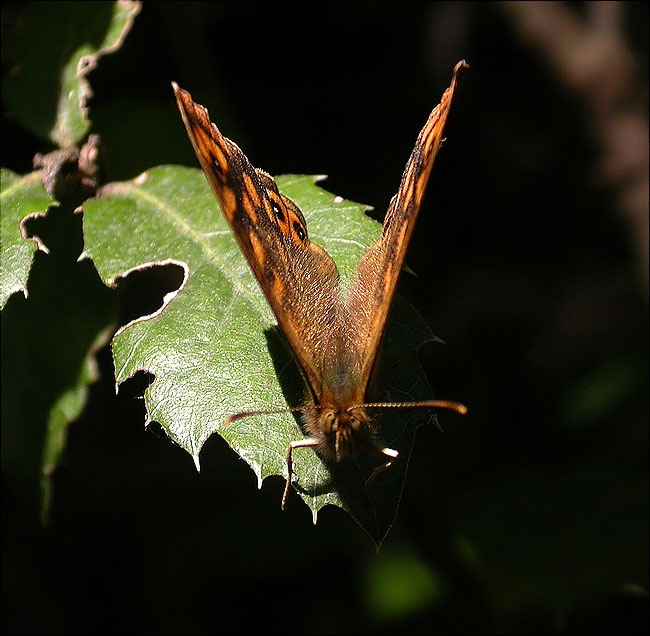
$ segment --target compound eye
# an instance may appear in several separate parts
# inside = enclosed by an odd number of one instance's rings
[[[324,413],[321,418],[321,423],[324,433],[328,434],[332,432],[332,430],[336,430],[336,418],[334,412],[330,410]]]
[[[350,425],[352,429],[356,432],[360,431],[362,425],[361,421],[354,416],[352,415],[350,418]]]

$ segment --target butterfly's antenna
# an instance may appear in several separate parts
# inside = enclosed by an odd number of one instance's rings
[[[427,408],[438,408],[452,410],[464,416],[468,411],[466,406],[457,402],[446,400],[428,400],[426,401],[404,402],[381,402],[360,404],[347,408],[348,412],[361,408],[364,409],[385,409],[389,408],[396,409]]]
[[[304,411],[306,407],[302,406],[301,407],[287,408],[283,409],[271,410],[249,411],[234,414],[226,418],[224,425],[230,424],[238,420],[249,417],[265,415],[276,415],[301,411]]]
[[[386,402],[364,403],[354,405],[346,409],[348,413],[359,408],[366,409],[385,409],[389,408],[396,409],[429,408],[440,408],[455,411],[464,416],[468,411],[467,407],[461,403],[447,400],[428,400],[426,401],[404,402]],[[224,422],[224,426],[230,424],[238,420],[249,417],[267,415],[275,415],[298,412],[310,409],[319,409],[321,405],[304,405],[299,407],[271,410],[248,411],[242,412],[228,416]]]

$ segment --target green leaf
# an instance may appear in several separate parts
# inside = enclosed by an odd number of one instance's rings
[[[163,309],[128,324],[117,333],[112,345],[118,384],[143,369],[156,376],[145,397],[149,420],[159,422],[170,437],[193,456],[198,469],[200,448],[217,431],[256,473],[260,487],[265,476],[286,474],[286,452],[291,441],[303,438],[298,417],[290,413],[244,418],[225,426],[225,418],[241,411],[283,409],[300,405],[305,389],[300,375],[278,332],[271,309],[238,246],[201,171],[175,166],[154,167],[133,181],[110,184],[101,196],[84,204],[85,256],[91,258],[108,285],[134,270],[175,262],[186,274],[181,289],[165,298]],[[433,416],[423,411],[384,413],[377,420],[382,441],[401,452],[398,462],[374,482],[368,499],[364,491],[367,476],[382,459],[370,457],[334,465],[326,464],[309,448],[294,451],[295,489],[308,504],[316,521],[318,510],[327,504],[342,506],[380,544],[395,518],[416,427]],[[349,280],[363,251],[381,234],[381,226],[366,215],[363,206],[343,200],[315,186],[316,177],[288,175],[277,178],[279,188],[303,209],[311,239],[323,246],[337,262],[343,283]],[[383,361],[391,381],[381,385],[393,401],[431,397],[417,360],[416,350],[423,341],[434,339],[427,327],[405,302],[396,302],[386,336]]]
[[[60,461],[66,447],[68,427],[82,415],[88,401],[90,386],[100,378],[95,355],[110,339],[113,328],[110,326],[98,332],[95,341],[91,344],[81,362],[81,366],[77,378],[71,378],[70,385],[62,391],[51,407],[49,413],[43,449],[41,477],[41,519],[45,522],[48,518],[52,501],[52,476]]]
[[[45,214],[49,206],[56,203],[47,193],[42,184],[42,175],[40,171],[21,176],[2,168],[0,176],[1,234],[0,297],[0,308],[4,308],[7,300],[11,294],[20,291],[27,297],[27,282],[35,251],[39,249],[48,252],[46,248],[37,236],[28,238],[24,224],[28,218]]]
[[[95,68],[99,58],[118,49],[140,10],[140,3],[128,0],[119,2],[38,2],[30,4],[22,14],[18,26],[12,31],[7,31],[4,47],[4,57],[13,64],[3,86],[3,93],[10,116],[36,135],[51,140],[61,147],[73,146],[84,138],[90,127],[86,104],[92,94],[86,75]]]

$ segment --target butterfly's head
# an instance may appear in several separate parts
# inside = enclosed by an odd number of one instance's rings
[[[375,447],[374,432],[370,417],[363,408],[325,408],[305,411],[305,425],[312,438],[318,440],[317,450],[323,454],[339,461],[368,450]]]

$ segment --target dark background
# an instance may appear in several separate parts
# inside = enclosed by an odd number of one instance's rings
[[[279,510],[283,480],[272,477],[259,492],[252,471],[216,436],[204,446],[200,476],[189,457],[153,427],[146,432],[137,379],[115,396],[109,349],[98,354],[102,372],[83,417],[71,428],[63,463],[55,475],[52,515],[45,529],[30,519],[3,488],[2,633],[218,633],[226,631],[305,633],[647,633],[648,519],[648,399],[647,262],[647,191],[635,208],[646,222],[644,231],[634,221],[630,172],[607,169],[606,118],[593,104],[600,90],[619,75],[602,71],[592,84],[562,72],[541,43],[517,25],[515,3],[367,2],[332,4],[146,2],[121,50],[103,59],[89,77],[94,93],[90,115],[109,155],[109,180],[129,179],[155,164],[197,165],[176,110],[169,82],[175,80],[195,97],[255,164],[274,174],[294,172],[330,175],[324,186],[336,194],[374,206],[377,219],[384,213],[421,126],[449,83],[454,63],[468,60],[407,260],[417,276],[403,275],[399,288],[447,344],[424,347],[421,356],[436,395],[465,402],[470,412],[464,419],[441,413],[443,431],[420,429],[398,518],[378,555],[368,538],[341,509],[324,509],[314,527],[308,509],[294,496],[285,512]],[[630,54],[631,81],[616,106],[642,105],[638,139],[647,146],[647,2],[621,3],[621,31],[605,28]],[[39,143],[9,124],[10,147],[3,143],[3,166],[27,173]],[[560,3],[559,7],[588,29],[593,3]],[[566,49],[566,60],[579,61],[580,50]],[[549,20],[547,38],[559,35]]]

